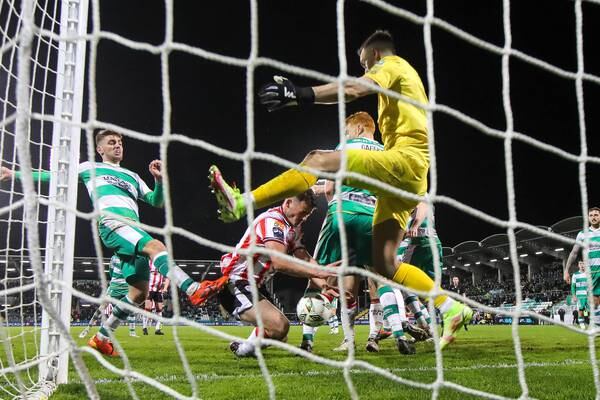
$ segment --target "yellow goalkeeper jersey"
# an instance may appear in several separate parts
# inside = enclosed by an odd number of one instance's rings
[[[378,123],[384,146],[386,150],[398,147],[410,146],[419,149],[428,161],[428,145],[426,111],[404,101],[378,93]],[[373,80],[381,87],[401,94],[419,103],[428,104],[428,99],[421,80],[418,74],[408,62],[399,56],[393,55],[384,57],[364,75]]]

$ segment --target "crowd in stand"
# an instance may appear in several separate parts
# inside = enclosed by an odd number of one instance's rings
[[[459,289],[452,287],[452,279],[445,281],[444,288],[455,291],[483,304],[495,307],[499,307],[506,304],[515,304],[515,285],[512,277],[504,277],[503,281],[498,283],[498,278],[495,273],[493,276],[485,276],[474,285],[470,276],[466,275],[459,279]],[[542,270],[528,279],[526,274],[522,274],[521,279],[522,299],[541,302],[550,301],[554,303],[565,299],[569,294],[569,288],[562,278],[562,272],[560,268]],[[33,325],[35,320],[41,320],[41,308],[38,304],[34,310],[34,291],[30,290],[22,293],[12,307],[4,307],[2,311],[4,317],[8,316],[9,322]],[[198,308],[191,305],[185,296],[179,296],[181,316],[191,320],[217,322],[225,320],[216,299],[212,299],[205,306]],[[74,296],[72,303],[72,320],[82,322],[87,321],[96,309],[96,305]],[[102,291],[99,281],[87,280],[75,280],[73,284],[74,289],[94,297],[99,297]],[[173,305],[167,293],[163,314],[166,318],[173,315]]]
[[[504,277],[503,281],[498,283],[498,277],[496,275],[484,277],[473,285],[472,279],[466,278],[460,280],[460,293],[483,304],[495,307],[501,306],[503,304],[514,304],[515,300],[515,283],[513,277]],[[527,274],[522,274],[520,279],[522,298],[524,300],[532,300],[540,302],[544,302],[548,301],[555,302],[563,300],[570,294],[570,287],[563,281],[561,269],[547,269],[534,274],[531,279],[528,279]],[[442,286],[450,291],[452,285],[451,280]]]

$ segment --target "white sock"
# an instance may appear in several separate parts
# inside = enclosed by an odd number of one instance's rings
[[[247,340],[242,343],[238,348],[237,352],[235,353],[239,356],[248,356],[254,354],[255,348],[254,343],[250,342],[258,336],[258,328],[255,328],[251,333],[247,339]],[[268,347],[268,345],[263,344],[262,347],[264,348]]]
[[[398,289],[393,288],[393,290],[396,297],[396,301],[397,301],[400,318],[402,322],[408,322],[408,318],[406,316],[406,309],[404,299],[402,292]]]
[[[135,327],[136,323],[135,317],[134,315],[130,315],[128,318],[129,326],[129,330],[131,331],[135,331]]]
[[[440,305],[439,310],[441,314],[446,314],[444,313],[448,312],[455,302],[451,297],[447,297],[447,299]]]
[[[369,309],[369,327],[370,325],[369,337],[375,337],[379,332],[383,324],[383,309],[378,299],[377,302],[371,302]]]
[[[305,341],[314,341],[314,336],[316,332],[316,328],[308,326],[309,325],[303,325],[302,330],[303,335],[302,340]]]
[[[384,292],[380,291],[379,294],[380,302],[383,307],[384,313],[384,318],[388,320],[393,334],[397,337],[403,335],[402,320],[401,320],[397,302],[396,297],[393,291],[388,291]]]
[[[344,330],[344,332],[345,340],[354,342],[355,333],[354,330],[354,318],[356,315],[358,311],[358,307],[356,302],[353,302],[348,304],[348,311],[349,327],[349,331]]]
[[[156,324],[155,330],[160,330],[161,328],[161,322],[162,321],[158,320],[157,319]],[[160,312],[156,314],[159,316],[162,316],[162,312]]]
[[[148,325],[148,318],[147,316],[143,316],[142,321],[142,325],[143,329],[146,329]]]

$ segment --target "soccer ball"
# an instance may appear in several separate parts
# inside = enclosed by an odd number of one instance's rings
[[[312,294],[304,297],[300,299],[297,305],[297,315],[301,323],[312,327],[316,327],[322,325],[330,318],[334,315],[335,311],[332,307],[329,300],[321,294]]]

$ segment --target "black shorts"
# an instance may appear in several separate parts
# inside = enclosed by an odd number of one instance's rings
[[[239,320],[241,314],[252,307],[253,307],[251,289],[250,283],[246,280],[238,280],[234,282],[229,282],[225,288],[218,294],[218,299],[223,308],[233,316]],[[258,287],[259,301],[265,299],[272,303],[272,299],[270,295],[264,287]]]
[[[147,300],[152,300],[155,304],[158,303],[163,303],[164,301],[163,293],[162,292],[152,291],[148,293]]]

